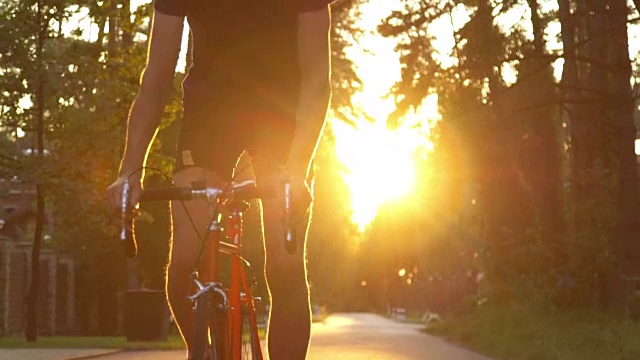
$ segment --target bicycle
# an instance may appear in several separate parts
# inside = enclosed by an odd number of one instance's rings
[[[199,186],[191,188],[159,188],[142,190],[141,202],[154,201],[205,199],[211,206],[213,215],[191,278],[197,289],[196,293],[190,296],[195,314],[194,337],[191,351],[194,360],[238,360],[243,359],[262,360],[262,354],[257,324],[256,303],[261,299],[253,297],[246,269],[250,269],[250,264],[242,256],[242,236],[243,214],[248,208],[248,200],[274,197],[274,189],[259,188],[254,181],[247,181],[237,184],[232,183],[226,188]],[[122,195],[122,219],[120,237],[126,256],[130,258],[136,255],[137,249],[129,200],[129,184],[125,183]],[[218,257],[219,254],[231,255],[231,283],[226,287],[220,280],[220,260],[216,261],[213,267],[209,261],[204,279],[198,271],[198,267],[207,243],[209,256]],[[294,227],[291,218],[292,208],[290,186],[289,182],[283,182],[285,203],[284,212],[285,229],[284,242],[286,250],[290,253],[295,252],[297,247]],[[222,210],[227,214],[227,220],[224,225],[221,218]]]

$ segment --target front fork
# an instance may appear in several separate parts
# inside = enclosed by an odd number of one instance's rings
[[[253,335],[252,337],[256,342],[253,349],[256,353],[254,359],[262,359],[262,355],[260,347],[255,302],[261,300],[258,298],[254,298],[251,289],[251,285],[244,267],[244,261],[240,258],[234,255],[232,277],[235,276],[230,293],[230,319],[232,322],[232,336],[231,340],[233,359],[241,359],[242,355],[243,340],[242,336],[243,316],[243,311],[247,312],[250,319],[250,330]]]
[[[257,318],[255,308],[255,301],[261,299],[252,297],[251,287],[244,268],[242,259],[238,257],[234,256],[232,277],[235,277],[229,290],[229,295],[220,282],[211,282],[204,284],[198,279],[197,272],[193,273],[193,280],[198,290],[194,295],[187,297],[192,301],[195,306],[197,300],[208,294],[216,294],[220,300],[212,303],[217,314],[225,314],[226,316],[217,316],[215,321],[219,335],[223,335],[221,339],[217,339],[216,346],[221,346],[221,354],[229,354],[229,349],[225,347],[226,339],[231,339],[231,359],[240,359],[242,346],[242,323],[243,309],[247,310],[250,320],[251,330],[254,339],[258,341],[256,345],[257,358],[262,359],[259,341],[259,334],[257,326]],[[226,321],[230,321],[231,328],[228,327]],[[223,355],[223,359],[228,358]]]
[[[230,358],[223,354],[232,354],[231,359],[240,359],[242,343],[242,315],[243,307],[248,309],[254,338],[258,340],[258,331],[256,321],[255,303],[251,293],[251,287],[244,266],[245,261],[241,256],[241,250],[232,256],[231,286],[227,291],[220,282],[208,282],[203,284],[199,279],[197,270],[193,272],[192,278],[198,290],[189,299],[194,302],[202,296],[209,293],[219,295],[220,302],[214,302],[224,315],[224,319],[217,319],[218,333],[224,332],[223,341],[218,343],[222,348],[223,359]],[[226,235],[240,249],[240,238],[242,234],[242,211],[234,211],[229,220],[229,227]],[[210,247],[207,251],[208,255],[217,257],[220,248],[219,240],[222,236],[222,229],[218,218],[211,224],[210,235],[218,238],[208,240]],[[204,270],[208,279],[219,279],[217,266],[210,266]],[[262,359],[259,342],[257,343],[258,359]],[[209,265],[212,261],[204,261]],[[226,348],[228,343],[232,349]],[[225,340],[231,340],[230,344]]]

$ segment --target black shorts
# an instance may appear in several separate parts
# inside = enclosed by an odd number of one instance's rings
[[[268,172],[277,171],[286,163],[295,129],[295,115],[270,111],[235,108],[237,109],[219,110],[212,113],[186,116],[180,132],[177,149],[176,166],[176,171],[192,166],[204,168],[215,172],[226,180],[231,180],[235,167],[240,156],[243,152],[247,151],[252,159],[254,170],[257,176]]]

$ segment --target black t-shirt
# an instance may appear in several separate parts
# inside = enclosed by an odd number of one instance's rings
[[[242,108],[252,111],[276,112],[294,119],[297,107],[300,78],[297,51],[297,16],[301,13],[321,9],[334,0],[155,0],[155,10],[166,15],[186,16],[193,35],[193,60],[187,77],[183,84],[184,94],[185,121],[206,121],[197,119],[219,116],[214,113],[219,109]]]
[[[166,15],[181,16],[187,16],[190,9],[191,1],[187,0],[155,0],[154,6],[156,10]],[[335,0],[292,0],[291,8],[296,8],[299,13],[321,9]],[[239,0],[228,0],[225,2],[235,2],[235,4],[239,9],[246,8],[252,5],[252,4]],[[269,3],[269,1],[263,0],[262,3]]]

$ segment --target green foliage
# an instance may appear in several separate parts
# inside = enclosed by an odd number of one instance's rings
[[[332,28],[331,39],[332,55],[331,59],[332,63],[332,108],[338,116],[347,119],[346,114],[355,110],[351,106],[351,96],[359,90],[361,90],[361,82],[355,72],[352,59],[348,58],[345,50],[350,46],[357,43],[357,36],[359,32],[354,26],[355,20],[362,16],[359,12],[359,4],[364,0],[341,0],[332,5]]]
[[[332,136],[329,130],[323,138],[317,154],[313,215],[308,239],[307,250],[309,278],[313,303],[328,306],[330,311],[338,311],[352,308],[359,286],[360,280],[356,276],[356,253],[354,242],[357,232],[350,220],[350,212],[348,201],[345,201],[348,191],[341,179],[340,170],[336,165],[335,153],[332,148]]]
[[[631,360],[640,356],[640,343],[636,340],[640,330],[640,325],[627,320],[615,319],[609,314],[591,310],[572,310],[560,309],[530,300],[526,305],[522,303],[498,304],[486,304],[476,309],[471,316],[452,318],[436,324],[429,329],[430,333],[440,335],[498,359],[521,360],[550,360],[573,359],[595,360],[608,359]]]
[[[184,343],[181,336],[177,334],[171,334],[166,341],[151,341],[147,342],[135,341],[130,342],[124,337],[88,336],[77,337],[73,336],[39,337],[39,342],[25,342],[24,339],[15,337],[0,337],[0,347],[4,349],[21,349],[25,348],[36,349],[111,349],[118,350],[122,349],[131,350],[179,350],[184,349]]]
[[[631,143],[635,136],[630,102],[628,44],[624,44],[627,10],[622,1],[608,7],[599,2],[560,0],[561,9],[569,9],[561,19],[563,34],[565,50],[564,80],[560,83],[553,77],[551,63],[560,53],[547,46],[543,31],[558,15],[553,11],[544,10],[539,1],[420,1],[406,0],[404,9],[392,13],[379,27],[381,35],[398,39],[402,65],[402,77],[392,90],[398,109],[388,124],[397,126],[406,112],[421,106],[426,95],[438,93],[441,118],[434,130],[435,150],[426,166],[436,169],[438,176],[423,180],[439,195],[423,199],[422,204],[439,204],[438,212],[425,211],[422,223],[428,225],[422,237],[427,245],[422,256],[438,259],[423,267],[431,274],[453,274],[469,269],[485,275],[475,294],[489,303],[543,301],[571,308],[620,304],[619,274],[635,274],[638,254],[635,244],[637,233],[637,166]],[[436,21],[451,18],[453,23],[460,23],[459,16],[464,8],[470,19],[454,28],[450,62],[443,64],[430,28]],[[498,26],[498,16],[528,6],[531,12],[510,28]],[[503,72],[506,67],[518,72],[515,83],[507,82]],[[465,237],[475,239],[470,243],[459,242]]]
[[[38,81],[35,62],[36,37],[34,7],[32,2],[7,1],[0,11],[0,21],[3,49],[0,82],[0,113],[2,141],[0,157],[7,167],[2,167],[3,176],[12,177],[25,184],[43,183],[48,195],[48,208],[55,220],[55,225],[52,244],[59,250],[74,255],[79,275],[77,280],[79,309],[88,309],[96,294],[99,302],[114,303],[117,289],[124,283],[124,261],[115,234],[115,217],[106,207],[103,200],[103,190],[114,178],[121,149],[128,108],[137,90],[138,79],[145,60],[145,44],[140,42],[127,44],[123,40],[116,49],[105,50],[102,36],[95,43],[76,37],[77,32],[66,35],[60,31],[61,22],[85,9],[70,2],[43,2],[44,16],[42,23],[47,25],[42,56],[45,64],[44,93],[45,148],[48,154],[43,165],[22,150],[33,148],[35,108],[25,107],[24,99],[34,100]],[[137,12],[134,17],[138,27],[149,14],[146,6],[146,13]],[[93,20],[104,27],[104,18],[92,7]],[[116,319],[117,306],[104,306],[114,312],[113,316],[100,314],[101,319]],[[100,320],[103,333],[113,327]],[[81,323],[91,323],[88,317],[79,319]],[[129,19],[130,13],[122,11],[121,16]],[[19,138],[15,135],[23,130],[26,136]]]
[[[590,174],[591,180],[597,187],[592,190],[594,195],[583,201],[571,201],[567,211],[569,223],[568,228],[568,235],[564,240],[565,258],[570,260],[563,263],[562,271],[564,275],[571,278],[572,286],[559,293],[559,300],[565,305],[596,306],[607,301],[605,292],[610,290],[605,286],[606,278],[613,268],[616,262],[613,237],[617,219],[616,200],[615,196],[616,182],[613,172],[598,165]]]
[[[525,19],[510,29],[497,26],[496,16],[522,5],[516,2],[473,1],[463,3],[443,0],[419,3],[420,11],[415,11],[415,2],[405,1],[405,10],[394,12],[380,27],[381,34],[398,38],[402,64],[402,77],[393,90],[399,102],[392,125],[399,122],[406,111],[420,106],[425,96],[437,92],[442,119],[436,126],[435,150],[431,161],[424,166],[436,167],[438,174],[429,185],[441,194],[429,199],[426,204],[440,203],[439,211],[426,214],[423,221],[429,225],[443,221],[450,226],[429,226],[427,238],[432,238],[437,246],[429,245],[423,255],[429,257],[443,257],[448,260],[430,261],[429,272],[439,274],[450,274],[442,280],[453,286],[462,282],[465,273],[484,275],[478,296],[507,299],[515,297],[522,299],[536,293],[541,297],[553,294],[564,252],[561,233],[562,225],[562,169],[560,121],[556,87],[544,49],[539,47],[539,38],[532,39],[525,33]],[[470,20],[454,29],[455,44],[450,54],[453,58],[451,64],[444,64],[435,53],[434,37],[429,36],[429,27],[434,21],[452,16],[463,8],[469,11]],[[506,83],[501,70],[506,64],[518,71],[516,84]],[[536,13],[534,20],[541,24],[548,23],[550,14]],[[475,293],[473,281],[469,280],[469,295]]]

